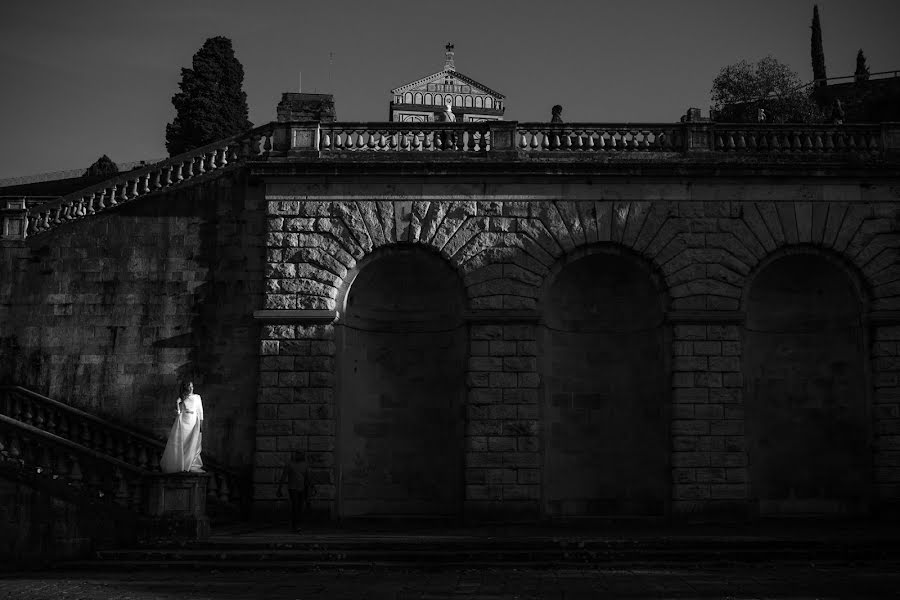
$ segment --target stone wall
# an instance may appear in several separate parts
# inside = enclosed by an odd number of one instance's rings
[[[465,284],[469,342],[462,458],[464,514],[509,518],[553,514],[616,514],[774,511],[851,512],[900,499],[900,397],[898,351],[900,196],[890,184],[845,184],[816,178],[756,184],[725,178],[626,180],[485,177],[476,183],[436,176],[416,183],[269,179],[265,308],[295,323],[264,326],[256,466],[256,497],[260,507],[273,498],[278,465],[289,448],[309,449],[319,506],[340,515],[344,463],[340,460],[340,414],[357,400],[343,395],[360,392],[335,386],[335,366],[346,351],[340,333],[355,277],[371,267],[370,256],[388,246],[431,255],[437,252]],[[778,499],[806,498],[809,502],[766,502],[764,464],[772,455],[759,449],[789,435],[806,450],[790,455],[795,471],[822,469],[823,461],[813,455],[824,435],[802,410],[776,409],[776,428],[759,413],[758,402],[849,410],[825,422],[843,466],[830,474],[835,485],[823,490],[822,475],[800,485],[779,488]],[[819,301],[835,307],[832,296],[781,297],[792,272],[775,258],[792,252],[809,258],[810,268],[826,274],[838,269],[853,286],[858,338],[838,332],[847,315],[839,309],[802,315]],[[642,511],[640,500],[628,506],[605,502],[597,459],[627,456],[634,472],[657,469],[650,482],[628,481],[612,495],[665,488],[662,510]],[[588,263],[565,284],[572,289],[554,295],[553,287],[577,257],[627,255],[646,275],[643,284],[616,280],[614,263]],[[596,488],[561,491],[548,470],[560,457],[553,440],[566,438],[575,455],[567,470],[583,463]],[[806,340],[753,324],[776,317],[830,324],[815,338],[823,353],[809,353]],[[758,357],[774,350],[796,356],[796,372],[784,372],[783,387],[761,390]],[[852,475],[863,442],[873,448],[867,476]],[[815,498],[839,498],[830,492],[856,486],[863,490],[853,502],[814,502]],[[576,329],[598,329],[578,343],[575,331],[553,334],[553,324],[567,321]],[[632,421],[617,411],[647,419],[649,432],[611,426]],[[810,368],[825,356],[840,373],[831,378]],[[776,281],[774,294],[754,302],[750,290],[763,290],[767,279]],[[617,338],[610,329],[617,321],[641,331]],[[634,315],[654,288],[658,308]],[[403,294],[420,295],[417,279],[400,282]],[[312,324],[322,311],[337,311],[334,323]],[[566,421],[573,435],[554,438],[554,428]],[[788,435],[781,425],[799,420],[803,426]],[[371,382],[370,395],[397,384]],[[575,502],[560,510],[560,493]]]
[[[179,380],[191,376],[204,401],[207,428],[204,432],[204,449],[227,464],[238,467],[252,463],[256,391],[258,384],[258,325],[251,316],[262,300],[263,239],[262,190],[240,178],[221,178],[201,185],[140,200],[4,249],[0,312],[3,359],[1,377],[6,380],[154,435],[166,437],[173,420]]]

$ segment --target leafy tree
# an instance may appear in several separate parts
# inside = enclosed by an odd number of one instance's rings
[[[869,80],[870,72],[866,62],[866,58],[862,49],[859,49],[856,59],[855,82],[863,82]]]
[[[87,169],[83,176],[86,177],[102,177],[100,176],[111,177],[119,173],[118,167],[108,156],[104,154],[91,165]]]
[[[711,92],[713,106],[717,120],[727,122],[756,122],[759,109],[764,109],[767,122],[816,122],[822,120],[822,114],[796,73],[773,57],[768,56],[754,63],[743,60],[737,63],[723,67],[714,80]]]
[[[176,110],[175,120],[166,126],[166,147],[171,157],[251,128],[252,124],[248,118],[248,107],[245,93],[242,88],[244,73],[242,65],[235,57],[231,40],[225,37],[217,36],[206,40],[202,47],[193,55],[192,68],[181,69],[182,79],[179,85],[180,91],[173,96],[172,102]]]
[[[827,85],[824,53],[822,41],[822,34],[819,16],[818,6],[814,5],[813,17],[811,27],[812,31],[811,38],[811,55],[813,74],[814,79],[817,85],[823,86]]]

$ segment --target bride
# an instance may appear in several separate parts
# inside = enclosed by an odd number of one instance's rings
[[[202,461],[200,457],[202,432],[203,412],[201,397],[193,392],[193,384],[189,380],[181,384],[180,395],[176,404],[177,417],[171,429],[160,463],[161,469],[164,473],[193,472],[204,472]]]

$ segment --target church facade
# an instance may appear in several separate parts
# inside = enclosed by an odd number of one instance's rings
[[[389,113],[389,120],[393,122],[425,122],[434,121],[436,115],[443,112],[446,103],[451,103],[453,112],[458,122],[477,122],[501,120],[505,111],[505,96],[469,77],[455,70],[454,46],[448,43],[446,47],[446,59],[444,67],[441,71],[392,89]]]
[[[24,220],[26,237],[4,239],[0,296],[4,380],[152,435],[168,431],[177,381],[191,377],[206,409],[205,452],[248,475],[255,513],[269,515],[285,504],[275,496],[280,468],[295,450],[306,452],[316,493],[312,503],[324,518],[424,516],[510,521],[576,517],[870,515],[896,509],[900,496],[900,133],[891,124],[841,127],[682,123],[669,126],[528,124],[504,121],[455,124],[461,138],[478,129],[477,145],[403,147],[397,127],[276,122],[222,143],[133,172],[45,205],[3,215]]]

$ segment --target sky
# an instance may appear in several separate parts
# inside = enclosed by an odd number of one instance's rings
[[[900,69],[900,0],[555,0],[454,0],[442,3],[431,0],[212,0],[0,0],[0,123],[5,138],[0,148],[0,179],[84,167],[105,153],[118,163],[165,157],[165,125],[175,117],[170,97],[177,92],[181,73],[208,36],[229,36],[244,70],[251,120],[256,126],[275,119],[275,108],[283,92],[297,91],[302,76],[302,92],[334,93],[338,121],[386,121],[391,89],[443,69],[445,43],[454,42],[456,70],[506,95],[507,120],[548,121],[553,104],[562,104],[567,122],[675,122],[692,106],[708,111],[711,82],[722,67],[743,59],[754,61],[771,54],[797,72],[803,82],[812,79],[810,60],[810,25],[814,3],[819,4],[828,77],[853,74],[857,50],[863,47],[871,72]]]

